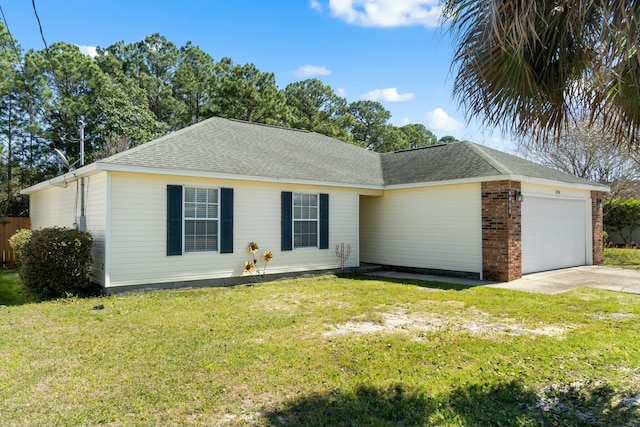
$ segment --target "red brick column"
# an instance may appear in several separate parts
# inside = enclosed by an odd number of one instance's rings
[[[499,181],[495,182],[483,182],[481,186],[482,198],[482,242],[483,280],[508,281],[520,278],[522,274],[521,215],[521,202],[516,201],[516,193],[520,192],[521,186],[520,182],[510,181]]]
[[[604,192],[591,191],[591,198],[592,220],[592,259],[594,265],[599,265],[603,263],[603,249],[604,245],[603,238],[603,209],[598,206],[598,200],[603,201]]]

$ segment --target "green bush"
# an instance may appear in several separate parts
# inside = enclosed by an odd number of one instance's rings
[[[18,248],[18,255],[21,260],[19,273],[23,286],[29,291],[49,298],[73,295],[84,296],[95,294],[95,286],[90,281],[89,274],[91,263],[91,252],[92,238],[89,233],[67,228],[52,227],[31,231],[31,238]]]
[[[32,233],[31,229],[21,229],[16,231],[16,233],[9,238],[9,244],[10,246],[18,256],[18,264],[20,261],[20,250],[30,241]]]
[[[604,216],[604,227],[610,233],[616,233],[627,245],[633,241],[633,234],[636,229],[640,228],[640,200],[631,198],[625,199],[615,199],[605,202],[604,210],[606,213]]]

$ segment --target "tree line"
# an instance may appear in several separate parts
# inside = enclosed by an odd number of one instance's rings
[[[19,195],[19,190],[55,175],[58,171],[58,161],[52,154],[54,147],[65,153],[72,163],[79,158],[78,128],[80,119],[85,123],[85,151],[87,164],[214,116],[230,118],[313,131],[378,152],[386,152],[456,140],[449,136],[439,139],[421,123],[397,127],[389,123],[392,114],[379,102],[361,100],[349,103],[329,86],[314,78],[288,84],[284,89],[277,88],[275,74],[261,71],[253,64],[236,64],[228,57],[217,61],[190,41],[180,48],[158,33],[134,43],[117,42],[105,48],[98,48],[96,57],[84,55],[77,46],[63,42],[57,42],[41,50],[22,51],[17,40],[0,23],[0,127],[2,139],[2,159],[0,179],[0,215],[19,216],[27,213],[27,201]]]

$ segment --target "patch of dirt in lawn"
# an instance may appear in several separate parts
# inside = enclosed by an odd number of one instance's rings
[[[631,319],[638,317],[632,313],[592,313],[586,315],[589,317],[598,320],[602,320],[617,321]]]
[[[491,335],[495,334],[514,335],[547,336],[562,336],[569,328],[553,325],[548,325],[536,328],[526,327],[508,318],[501,322],[494,322],[489,319],[489,315],[474,309],[464,312],[457,312],[449,314],[429,313],[409,313],[405,310],[378,313],[382,320],[378,322],[353,320],[339,325],[334,325],[332,329],[323,334],[327,337],[376,333],[392,333],[425,332],[443,330],[450,330],[466,332],[476,335]]]

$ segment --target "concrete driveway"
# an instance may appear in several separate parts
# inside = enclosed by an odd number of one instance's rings
[[[582,287],[587,287],[636,294],[640,294],[640,270],[625,269],[600,266],[580,266],[564,269],[528,274],[519,279],[510,282],[490,284],[491,287],[549,294],[555,294]]]
[[[389,278],[423,280],[466,285],[471,286],[484,286],[528,292],[547,294],[555,294],[582,287],[588,287],[621,292],[640,294],[640,270],[623,269],[600,266],[581,266],[564,269],[528,274],[517,280],[509,282],[493,282],[465,279],[391,271],[379,271],[368,273],[368,275]]]

